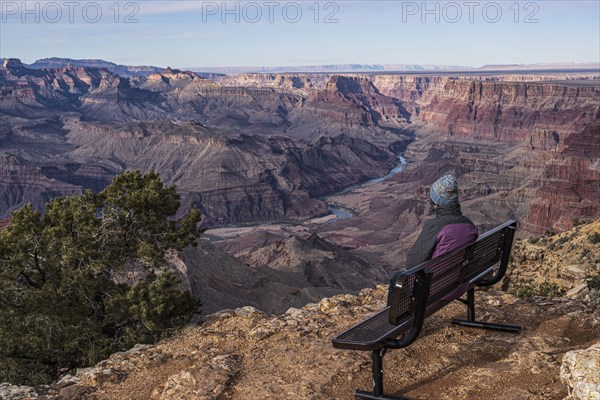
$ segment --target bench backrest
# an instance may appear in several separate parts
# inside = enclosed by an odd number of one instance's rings
[[[414,284],[418,282],[423,282],[427,276],[428,286],[425,304],[424,317],[432,314],[454,299],[445,297],[450,294],[455,294],[454,298],[459,296],[475,286],[490,286],[500,281],[505,274],[516,229],[516,221],[509,221],[483,234],[473,243],[454,250],[410,269],[396,274],[391,279],[388,298],[389,314],[388,320],[392,324],[396,325],[408,323],[414,326],[418,309],[419,298],[423,304],[423,284]]]

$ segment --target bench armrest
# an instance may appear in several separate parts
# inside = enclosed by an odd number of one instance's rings
[[[388,300],[386,305],[390,307],[390,311],[388,315],[388,322],[393,325],[398,325],[399,316],[400,300],[403,298],[409,298],[411,297],[408,279],[408,275],[404,272],[396,272],[390,280],[390,286],[388,290]],[[414,314],[414,301],[411,299],[410,311]]]
[[[504,237],[501,260],[500,261],[498,270],[496,272],[491,278],[482,280],[476,283],[476,286],[485,287],[491,286],[497,283],[505,276],[510,258],[514,237],[516,230],[517,226],[516,222],[512,221],[512,223],[506,227],[505,237]]]
[[[427,311],[427,306],[433,273],[427,269],[415,272],[415,279],[411,295],[408,286],[408,275],[404,273],[397,274],[391,282],[395,284],[392,288],[391,301],[389,313],[389,320],[390,324],[397,324],[398,309],[403,295],[407,296],[411,296],[411,303],[410,308],[414,316],[411,328],[401,339],[395,339],[391,340],[385,344],[385,348],[402,348],[411,344],[420,334]]]

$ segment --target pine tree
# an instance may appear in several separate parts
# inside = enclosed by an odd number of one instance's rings
[[[100,193],[87,192],[48,201],[44,214],[27,205],[12,214],[11,224],[0,233],[0,382],[8,381],[17,384],[40,384],[55,378],[63,371],[96,363],[113,352],[126,349],[137,343],[150,343],[182,326],[200,306],[188,291],[182,290],[178,277],[172,272],[154,271],[165,265],[165,254],[170,250],[181,250],[188,245],[194,245],[200,233],[197,227],[201,216],[195,208],[184,218],[175,221],[174,217],[180,205],[175,186],[165,186],[156,173],[142,174],[138,171],[123,172]],[[124,276],[132,265],[141,266],[146,277],[135,283],[121,282],[117,277]]]

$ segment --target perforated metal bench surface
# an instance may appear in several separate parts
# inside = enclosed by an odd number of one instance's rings
[[[390,338],[395,338],[410,328],[410,323],[413,316],[407,316],[404,321],[398,325],[394,325],[389,322],[389,313],[390,307],[386,307],[385,309],[336,336],[333,340],[334,347],[342,349],[363,350],[371,350],[379,348]]]
[[[516,222],[509,221],[480,236],[474,243],[470,244],[398,274],[395,279],[402,278],[403,286],[398,286],[390,282],[390,299],[394,294],[400,298],[395,310],[389,303],[386,308],[334,337],[332,341],[334,348],[358,350],[373,350],[385,347],[387,343],[411,329],[416,311],[414,287],[415,276],[425,270],[432,272],[432,279],[428,294],[426,316],[431,315],[455,299],[445,299],[446,296],[459,288],[464,288],[460,296],[476,285],[487,285],[497,282],[505,272],[506,264],[503,271],[494,271],[505,253],[507,263]],[[403,315],[392,324],[390,314]],[[486,281],[484,278],[495,272],[495,276]]]

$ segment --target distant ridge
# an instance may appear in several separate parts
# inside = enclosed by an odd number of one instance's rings
[[[475,72],[506,71],[557,70],[595,69],[600,70],[600,63],[596,62],[577,63],[569,62],[557,62],[555,63],[516,64],[489,64],[479,67],[456,65],[410,64],[335,64],[292,66],[227,66],[178,68],[184,70],[190,70],[202,77],[211,79],[216,76],[223,75],[231,75],[253,73],[273,74],[278,73],[319,73],[328,74],[351,73],[391,73],[395,72],[418,73],[430,73]],[[34,69],[53,68],[63,68],[70,64],[77,67],[87,67],[104,68],[118,75],[126,77],[137,76],[147,76],[154,73],[159,73],[165,69],[157,66],[143,65],[132,66],[119,64],[101,59],[77,59],[54,57],[36,60],[33,64],[23,64],[23,66]]]
[[[140,66],[132,66],[122,65],[99,59],[75,59],[54,57],[50,58],[40,59],[29,65],[23,64],[27,67],[35,69],[52,68],[62,68],[70,64],[77,67],[87,67],[104,68],[118,75],[127,77],[132,76],[146,76],[150,74],[159,72],[163,70],[163,68],[154,66],[148,66],[144,65]]]
[[[292,73],[297,72],[320,73],[367,72],[419,71],[440,71],[473,69],[473,67],[454,65],[387,64],[330,64],[326,65],[290,66],[276,66],[272,67],[258,66],[232,66],[179,68],[186,70],[190,70],[197,73],[224,74],[255,73]],[[53,57],[36,60],[33,64],[23,64],[24,66],[35,69],[52,68],[62,68],[70,64],[79,67],[87,67],[104,68],[121,76],[144,76],[160,72],[165,68],[161,67],[144,65],[136,66],[123,65],[99,59],[77,59]]]
[[[132,66],[117,64],[112,62],[99,59],[76,59],[53,57],[37,60],[31,64],[23,64],[23,66],[33,69],[56,68],[63,68],[70,64],[76,67],[97,68],[104,68],[115,74],[125,77],[142,76],[147,76],[156,73],[160,73],[166,69],[162,67],[144,65]],[[203,78],[211,79],[222,74],[213,72],[203,73],[198,72],[197,75]]]
[[[207,72],[229,74],[260,73],[373,73],[381,72],[383,73],[404,72],[409,73],[462,72],[493,71],[516,70],[561,70],[584,69],[600,69],[600,63],[591,62],[585,63],[579,63],[565,62],[560,63],[518,64],[508,64],[486,65],[478,67],[455,65],[411,64],[340,64],[320,65],[265,67],[261,66],[215,67],[197,67],[187,68],[195,72]]]
[[[484,65],[479,69],[488,70],[503,70],[507,69],[514,70],[547,69],[559,69],[563,70],[576,69],[586,68],[595,69],[600,69],[600,62],[573,63],[575,62],[558,62],[556,63],[546,63],[524,64],[496,64]]]
[[[413,72],[424,71],[441,71],[474,69],[471,67],[456,65],[432,65],[410,64],[330,64],[326,65],[288,66],[282,66],[266,67],[262,66],[212,67],[193,67],[189,69],[195,72],[208,72],[230,74],[253,73],[350,73],[373,72],[396,72],[409,71]]]

